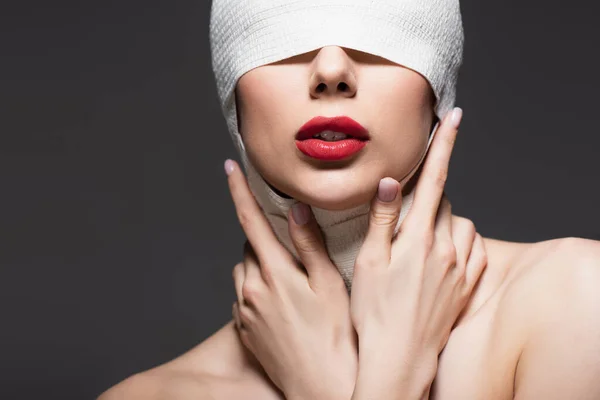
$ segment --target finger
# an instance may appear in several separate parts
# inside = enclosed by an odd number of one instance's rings
[[[437,212],[435,226],[434,231],[436,240],[452,240],[453,236],[452,235],[453,228],[452,227],[452,215],[451,204],[445,194],[443,194]]]
[[[234,323],[241,341],[244,346],[253,353],[254,353],[253,343],[250,339],[250,334],[244,325],[241,320],[239,308],[238,303],[234,301],[232,312],[234,320]]]
[[[473,247],[476,234],[476,230],[472,221],[466,218],[456,216],[452,216],[452,240],[455,245],[457,253],[457,267],[460,271],[460,273],[464,273],[469,257]]]
[[[322,234],[309,206],[303,203],[298,202],[291,207],[288,217],[289,222],[288,227],[290,236],[300,259],[308,274],[308,283],[314,289],[323,283],[335,279],[342,279],[337,269],[330,259],[325,246]]]
[[[226,160],[226,170],[228,172],[228,182],[231,195],[235,206],[238,219],[247,238],[256,253],[261,265],[264,265],[266,260],[274,255],[285,255],[284,249],[277,239],[270,225],[256,201],[249,187],[246,179],[238,164],[231,160]]]
[[[469,295],[479,280],[488,263],[487,253],[482,236],[478,233],[476,233],[472,251],[471,252],[466,266],[465,273],[466,290]]]
[[[463,272],[456,269],[457,255],[456,247],[452,239],[452,219],[451,206],[446,196],[443,196],[440,203],[439,210],[437,214],[434,232],[434,238],[432,250],[434,255],[436,269],[442,268],[446,273],[451,272],[455,274]]]
[[[239,304],[243,304],[244,302],[242,290],[243,285],[245,278],[245,271],[244,262],[239,262],[241,263],[236,264],[233,270],[233,274],[234,284],[237,300]]]
[[[380,180],[376,196],[372,199],[369,214],[369,223],[365,239],[357,257],[357,265],[364,264],[375,266],[388,266],[390,262],[392,242],[394,231],[397,224],[402,204],[402,195],[400,191],[400,184],[394,179],[389,176]]]
[[[423,169],[416,185],[414,202],[406,218],[407,221],[405,226],[412,225],[412,226],[424,224],[428,227],[433,228],[435,222],[436,212],[438,208],[448,175],[449,164],[459,125],[462,118],[462,110],[456,107],[453,111],[448,113],[443,122],[439,127],[428,154],[424,163]]]
[[[241,294],[243,301],[239,303],[239,312],[243,323],[245,314],[248,310],[246,309],[252,309],[253,312],[261,309],[261,304],[264,304],[264,300],[268,291],[268,287],[263,279],[259,262],[249,242],[246,240],[244,248],[244,280],[241,289]]]
[[[256,254],[253,250],[249,241],[246,241],[244,247],[244,256],[245,278],[245,284],[251,283],[255,287],[263,289],[266,284]]]
[[[240,320],[238,308],[238,303],[236,300],[233,304],[232,309],[232,314],[235,326],[236,327],[238,331],[242,329],[242,325]]]

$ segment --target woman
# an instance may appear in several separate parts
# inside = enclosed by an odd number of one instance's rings
[[[131,377],[105,393],[101,398],[330,399],[506,399],[600,398],[600,316],[596,288],[600,281],[600,245],[590,240],[567,238],[535,243],[515,243],[482,238],[468,219],[453,216],[443,188],[462,112],[453,108],[456,79],[462,56],[462,29],[458,2],[451,0],[355,1],[214,0],[211,23],[211,41],[217,85],[228,127],[246,168],[247,182],[238,163],[225,162],[229,185],[240,222],[248,238],[243,261],[233,268],[238,301],[233,307],[234,319],[207,340],[169,363]]]

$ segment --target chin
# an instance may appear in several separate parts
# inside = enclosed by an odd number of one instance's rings
[[[377,184],[367,184],[365,180],[355,179],[341,179],[315,179],[297,183],[288,189],[288,193],[297,200],[312,206],[327,210],[335,211],[344,210],[356,207],[362,204],[370,202],[376,191]]]

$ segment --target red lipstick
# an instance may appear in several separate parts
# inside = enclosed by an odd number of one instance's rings
[[[301,127],[296,136],[296,145],[301,152],[310,157],[327,161],[334,161],[344,159],[359,152],[366,144],[369,139],[369,135],[366,129],[353,119],[345,116],[333,117],[335,118],[321,117],[316,117],[310,120]],[[334,132],[338,134],[344,134],[343,138],[336,138]],[[330,139],[334,137],[334,140],[326,140],[327,135]]]

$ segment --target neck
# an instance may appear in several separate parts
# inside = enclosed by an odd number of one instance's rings
[[[370,202],[351,209],[336,211],[327,210],[310,206],[321,231],[329,257],[336,266],[350,291],[351,286],[355,260],[364,240],[368,226]],[[300,262],[294,245],[289,235],[287,215],[290,207],[297,201],[288,195],[283,196],[270,185],[266,183],[247,159],[243,157],[249,185],[255,197],[279,240],[294,257]],[[419,166],[403,185],[403,200],[402,209],[394,232],[397,233],[412,204],[416,182],[423,167]]]
[[[345,282],[346,286],[350,291],[352,280],[355,260],[362,245],[368,228],[369,220],[370,201],[353,208],[344,210],[327,210],[311,206],[314,217],[321,230],[329,257],[336,266]],[[297,201],[288,195],[282,193],[268,184],[256,170],[247,157],[245,151],[241,151],[242,161],[246,171],[249,186],[254,196],[261,207],[275,234],[284,247],[300,262],[300,260],[289,234],[287,217],[290,207]],[[399,217],[394,232],[395,236],[412,205],[418,179],[422,170],[423,161],[437,130],[437,123],[432,131],[426,148],[417,164],[401,182],[403,200]]]

